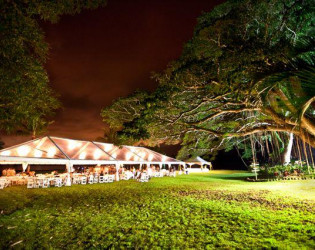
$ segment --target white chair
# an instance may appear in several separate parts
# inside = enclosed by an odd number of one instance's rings
[[[140,182],[148,182],[149,180],[149,176],[145,174],[142,174],[140,178]]]
[[[94,183],[93,178],[93,177],[94,176],[90,175],[88,180],[88,184],[93,184]]]
[[[97,176],[96,175],[93,179],[93,183],[95,184],[99,182],[99,177]]]
[[[109,175],[108,178],[108,182],[114,182],[114,175]]]
[[[129,178],[127,174],[126,173],[123,177],[123,180],[129,180]]]
[[[4,183],[4,187],[7,187],[11,185],[11,181],[7,179],[3,179],[5,180]]]
[[[33,188],[39,188],[39,184],[36,177],[32,177],[34,178],[29,178],[30,182],[33,182]]]
[[[100,176],[99,179],[99,183],[104,183],[104,176]]]
[[[27,188],[34,188],[35,186],[35,182],[32,180],[28,180],[27,184]]]
[[[87,181],[87,177],[81,177],[81,183],[82,185],[86,185]]]
[[[107,183],[109,182],[109,176],[107,175],[105,176],[104,177],[104,181],[102,182]]]
[[[48,179],[43,179],[42,188],[47,188],[51,185],[50,184]]]
[[[73,184],[80,184],[80,178],[78,177],[73,177],[72,185]]]
[[[2,179],[4,180],[0,180],[0,189],[4,189],[6,185],[6,180]]]
[[[62,179],[60,178],[55,178],[54,181],[54,186],[57,187],[61,187],[62,185]]]
[[[35,187],[38,188],[42,188],[43,186],[43,179],[39,178],[41,179],[36,178],[38,179],[35,179]]]
[[[176,172],[174,171],[175,172],[170,172],[169,176],[172,177],[176,177]]]
[[[140,178],[141,172],[137,172],[135,177],[137,180],[141,180],[138,178]]]

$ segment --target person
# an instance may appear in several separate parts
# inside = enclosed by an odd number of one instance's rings
[[[133,176],[134,179],[136,175],[136,170],[134,166],[132,170]]]
[[[93,173],[91,171],[88,178],[89,180],[93,180]]]
[[[136,172],[136,179],[139,180],[140,180],[141,176],[141,171],[138,169]]]
[[[189,174],[187,166],[184,167],[185,173],[187,176]]]
[[[148,173],[149,178],[151,178],[152,172],[151,166],[149,166],[147,170],[147,175]]]

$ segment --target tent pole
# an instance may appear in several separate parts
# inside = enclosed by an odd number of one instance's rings
[[[119,181],[119,174],[120,164],[118,163],[114,164],[116,165],[116,181]]]
[[[72,163],[69,161],[66,165],[67,170],[67,174],[65,186],[71,186],[71,182],[70,173],[72,169]]]
[[[22,168],[23,172],[25,172],[28,166],[28,164],[24,162],[23,164],[22,162]]]

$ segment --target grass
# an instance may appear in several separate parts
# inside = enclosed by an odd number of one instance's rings
[[[24,187],[11,187],[0,191],[0,249],[11,247],[31,249],[38,248],[65,248],[69,249],[94,248],[150,248],[154,249],[169,248],[187,249],[185,248],[204,249],[223,248],[227,249],[244,248],[315,249],[315,181],[288,181],[257,183],[245,182],[244,178],[252,175],[245,172],[227,171],[214,171],[209,174],[192,174],[187,176],[155,178],[148,183],[139,183],[135,181],[122,181],[116,183],[29,190]]]

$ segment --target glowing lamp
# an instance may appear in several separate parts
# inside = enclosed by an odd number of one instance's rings
[[[68,145],[68,149],[71,150],[75,148],[77,146],[74,144],[77,144],[73,141],[69,141]]]
[[[130,152],[129,151],[126,155],[126,160],[130,160],[132,156],[132,153]]]
[[[163,155],[162,158],[163,163],[164,162],[167,161],[167,157]]]
[[[73,141],[69,141],[68,145],[68,149],[71,150],[75,149],[73,148],[81,147],[82,143]]]
[[[17,152],[19,156],[26,156],[30,151],[30,147],[28,146],[20,146],[19,148],[18,146]]]
[[[148,158],[149,161],[152,161],[154,157],[153,154],[150,154]]]
[[[56,148],[52,147],[48,149],[47,154],[48,157],[54,157],[56,153]]]
[[[6,151],[1,152],[1,155],[4,156],[10,156],[11,153],[10,150],[6,150]]]
[[[79,159],[85,159],[86,155],[86,152],[81,152],[79,156]]]
[[[94,157],[94,159],[99,159],[101,156],[101,151],[97,149],[98,150],[95,150],[93,155]]]
[[[35,150],[34,155],[36,157],[41,157],[42,155],[42,151],[38,150]]]
[[[104,146],[104,151],[106,151],[106,152],[111,150],[112,149],[112,145],[108,144],[107,144],[105,145]]]

